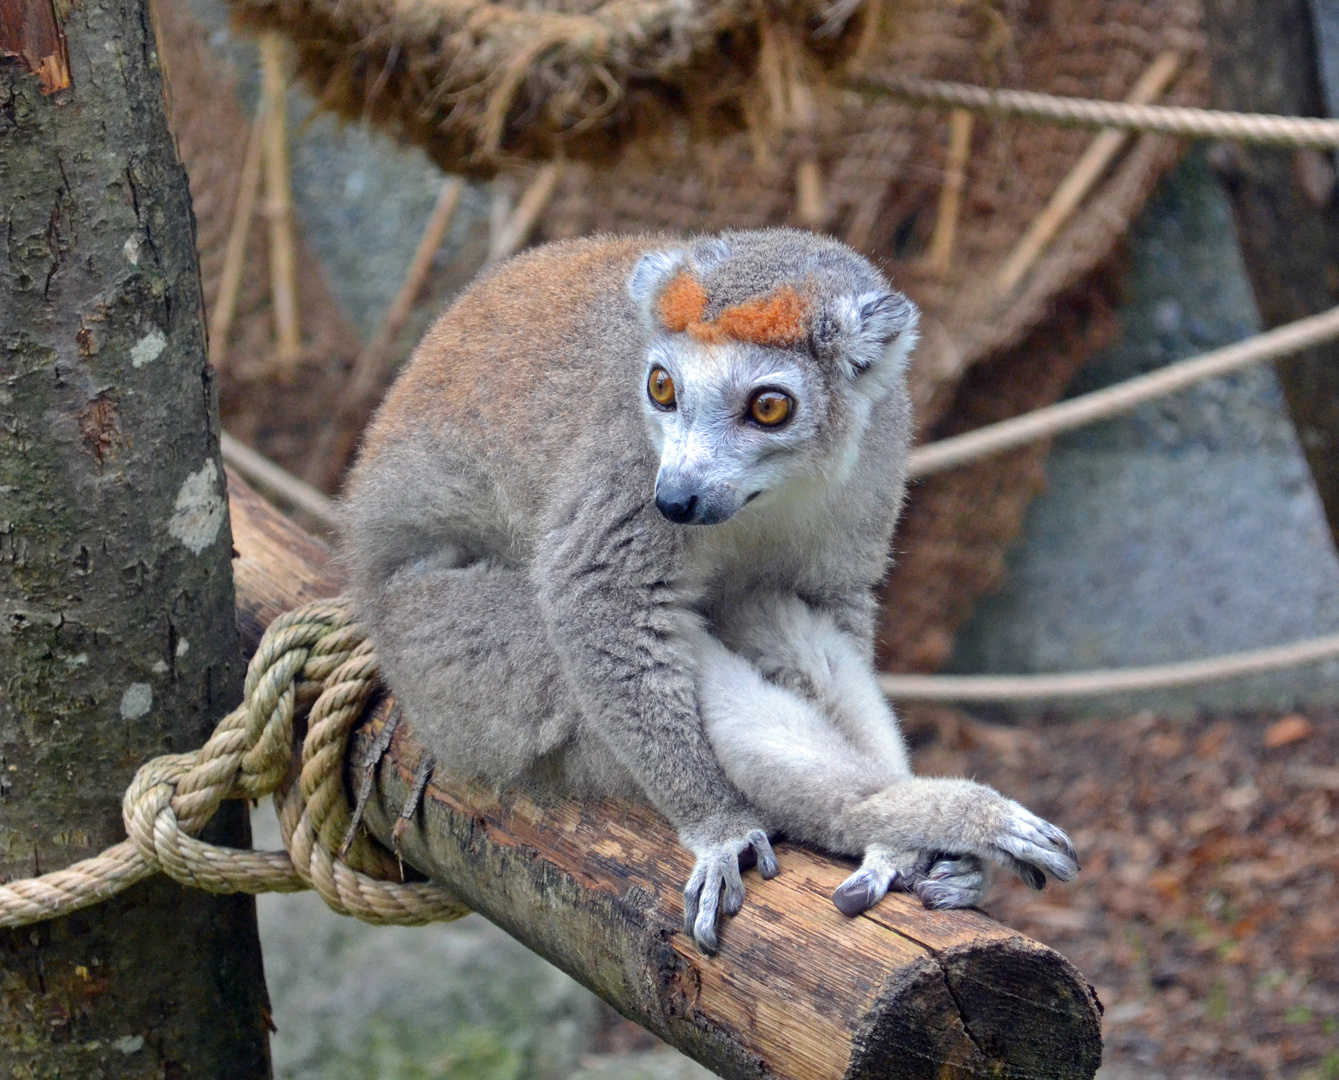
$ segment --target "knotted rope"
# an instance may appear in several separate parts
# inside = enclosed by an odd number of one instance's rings
[[[140,768],[123,798],[123,817],[128,839],[91,858],[41,876],[0,885],[0,928],[12,928],[66,914],[106,899],[158,871],[179,882],[215,893],[291,892],[313,887],[333,910],[370,923],[410,925],[461,918],[469,910],[447,890],[435,884],[402,882],[397,858],[359,831],[343,856],[339,851],[352,822],[341,778],[347,738],[376,688],[376,655],[341,599],[312,603],[281,616],[267,630],[248,668],[243,703],[223,719],[200,750],[155,758]],[[202,842],[196,836],[226,798],[274,797],[286,851],[246,851]],[[310,705],[299,762],[294,760],[294,726]]]

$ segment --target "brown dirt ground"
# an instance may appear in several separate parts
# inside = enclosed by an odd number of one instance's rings
[[[1089,978],[1105,1004],[1103,1077],[1328,1080],[1339,1078],[1339,713],[1166,719],[1146,713],[1119,719],[1033,723],[1011,728],[979,723],[949,710],[923,710],[908,717],[918,773],[966,776],[986,782],[1070,831],[1084,863],[1078,881],[1034,893],[1010,876],[998,875],[985,905],[993,916],[1064,953]]]

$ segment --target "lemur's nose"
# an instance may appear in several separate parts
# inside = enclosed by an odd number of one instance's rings
[[[698,501],[696,494],[684,495],[680,493],[673,493],[669,495],[657,491],[656,504],[661,513],[669,520],[676,523],[686,523],[692,520]]]

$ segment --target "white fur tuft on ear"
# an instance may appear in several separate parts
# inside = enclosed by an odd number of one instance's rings
[[[627,282],[628,294],[645,319],[651,319],[653,306],[663,288],[684,265],[686,260],[685,251],[678,249],[662,249],[645,253],[636,264]]]
[[[728,259],[730,252],[730,248],[726,241],[718,237],[713,237],[700,241],[694,245],[691,254],[691,261],[693,269],[700,275],[704,275]]]
[[[891,361],[900,366],[905,360],[917,338],[916,328],[920,314],[915,305],[902,294],[883,290],[838,297],[832,304],[826,319],[821,320],[821,331],[815,335],[815,345],[819,350],[844,360],[855,376],[879,363]]]

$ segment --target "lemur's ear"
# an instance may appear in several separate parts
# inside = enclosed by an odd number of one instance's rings
[[[664,288],[686,263],[686,252],[678,249],[662,249],[648,252],[638,260],[627,282],[628,294],[648,325],[655,325],[655,304]]]
[[[839,296],[820,312],[814,322],[812,340],[814,348],[820,355],[832,357],[849,365],[852,376],[858,376],[878,364],[897,370],[901,368],[917,339],[918,309],[908,298],[897,292],[882,290],[871,292]]]

